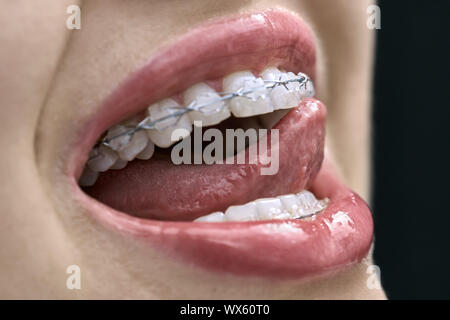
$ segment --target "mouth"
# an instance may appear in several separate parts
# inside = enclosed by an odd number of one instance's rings
[[[314,89],[306,79],[315,79],[315,43],[313,34],[304,22],[290,13],[273,10],[243,15],[209,23],[192,30],[152,58],[150,62],[130,76],[97,108],[97,112],[83,124],[74,152],[69,158],[67,170],[79,202],[99,223],[124,235],[138,239],[176,259],[193,263],[210,271],[275,278],[305,278],[325,274],[361,261],[370,249],[373,229],[371,214],[366,204],[339,180],[330,160],[324,151],[326,107],[313,97]],[[197,131],[201,137],[208,128],[224,133],[230,128],[264,130],[266,134],[255,139],[247,139],[245,145],[230,148],[226,145],[215,163],[176,164],[173,160],[173,150],[194,139]],[[252,148],[262,141],[276,141],[267,148],[267,155],[272,156],[270,164],[259,154],[252,156]],[[172,118],[173,113],[188,109],[197,103],[214,107],[208,113],[196,108]],[[199,150],[190,148],[182,154],[194,159]],[[255,99],[241,95],[255,90],[262,94]],[[276,155],[276,171],[262,175],[263,169],[271,169]],[[241,93],[228,99],[221,99],[231,92]],[[204,154],[207,146],[201,144],[199,153]],[[242,154],[245,164],[236,161]],[[200,119],[205,127],[196,125]]]

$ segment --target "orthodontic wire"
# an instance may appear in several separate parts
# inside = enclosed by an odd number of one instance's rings
[[[128,136],[128,141],[130,141],[135,133],[141,130],[157,129],[161,130],[171,126],[177,123],[183,115],[193,111],[197,111],[206,114],[208,113],[202,110],[202,109],[220,102],[230,100],[237,97],[249,99],[255,101],[265,97],[273,91],[276,87],[281,86],[285,87],[289,91],[293,91],[286,86],[290,83],[298,82],[300,86],[306,89],[306,85],[313,82],[308,76],[303,74],[291,79],[281,80],[281,77],[276,80],[262,80],[268,84],[262,86],[244,90],[242,88],[234,92],[229,93],[225,92],[217,93],[221,96],[207,103],[197,105],[195,100],[185,108],[183,106],[177,107],[169,107],[168,110],[176,110],[175,112],[154,120],[151,120],[151,116],[149,115],[139,122],[135,127],[109,138],[104,138],[95,145],[93,150],[95,153],[100,145],[104,145],[111,148],[110,143],[111,141],[124,136]],[[156,124],[172,118],[176,118],[176,122],[168,125],[162,128],[158,128]],[[263,93],[256,98],[249,96],[252,94],[262,90],[268,90],[268,92]],[[223,104],[218,108],[213,111],[219,112],[222,111],[226,104]],[[88,158],[93,159],[99,155],[95,154]]]

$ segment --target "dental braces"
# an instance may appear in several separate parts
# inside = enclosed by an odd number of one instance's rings
[[[262,86],[246,89],[242,88],[234,92],[226,92],[218,93],[220,97],[212,100],[207,103],[197,104],[195,100],[187,106],[168,107],[167,110],[173,112],[158,119],[152,120],[150,115],[141,120],[136,126],[111,137],[105,137],[96,144],[93,149],[94,153],[89,159],[95,158],[98,154],[97,149],[102,145],[112,148],[109,142],[122,137],[127,136],[127,141],[123,144],[127,144],[133,137],[136,132],[143,130],[150,130],[154,129],[161,130],[174,126],[180,119],[184,115],[190,112],[195,111],[200,112],[205,115],[210,115],[217,112],[221,112],[225,106],[225,103],[221,103],[217,108],[212,109],[208,109],[210,106],[236,98],[245,98],[253,101],[257,101],[261,99],[266,99],[275,88],[281,86],[285,87],[288,92],[295,91],[287,87],[289,83],[299,83],[299,86],[294,89],[298,91],[302,88],[306,91],[306,87],[309,83],[313,88],[313,82],[306,74],[300,73],[296,77],[289,79],[281,80],[281,77],[276,80],[263,80],[266,84]],[[314,88],[311,93],[305,97],[312,97],[314,94]],[[175,122],[166,122],[174,117]]]

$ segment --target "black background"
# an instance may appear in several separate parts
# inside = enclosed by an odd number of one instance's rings
[[[399,1],[385,0],[377,2],[381,10],[381,29],[377,31],[377,53],[376,57],[373,113],[374,125],[374,142],[373,146],[374,168],[373,176],[374,180],[372,200],[375,223],[375,262],[380,266],[383,285],[390,299],[450,299],[450,212],[448,179],[450,118],[448,109],[450,105],[450,1]]]

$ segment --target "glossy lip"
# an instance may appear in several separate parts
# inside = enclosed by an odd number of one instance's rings
[[[287,12],[270,10],[259,13],[242,15],[201,26],[191,31],[155,57],[127,80],[105,100],[94,117],[84,124],[73,154],[68,158],[67,171],[75,196],[79,202],[95,219],[106,227],[137,238],[177,259],[188,260],[208,269],[240,275],[259,276],[278,278],[303,278],[326,273],[359,261],[367,255],[372,241],[372,218],[366,204],[338,180],[327,157],[311,189],[318,197],[329,197],[331,201],[328,207],[311,221],[289,220],[236,223],[214,223],[164,222],[135,218],[106,206],[85,194],[76,184],[90,149],[99,135],[111,125],[143,109],[152,102],[180,91],[197,82],[220,77],[233,71],[251,69],[257,72],[269,65],[277,65],[284,69],[296,72],[301,71],[314,78],[315,58],[314,38],[310,30],[301,20]],[[157,75],[159,82],[152,81]]]

